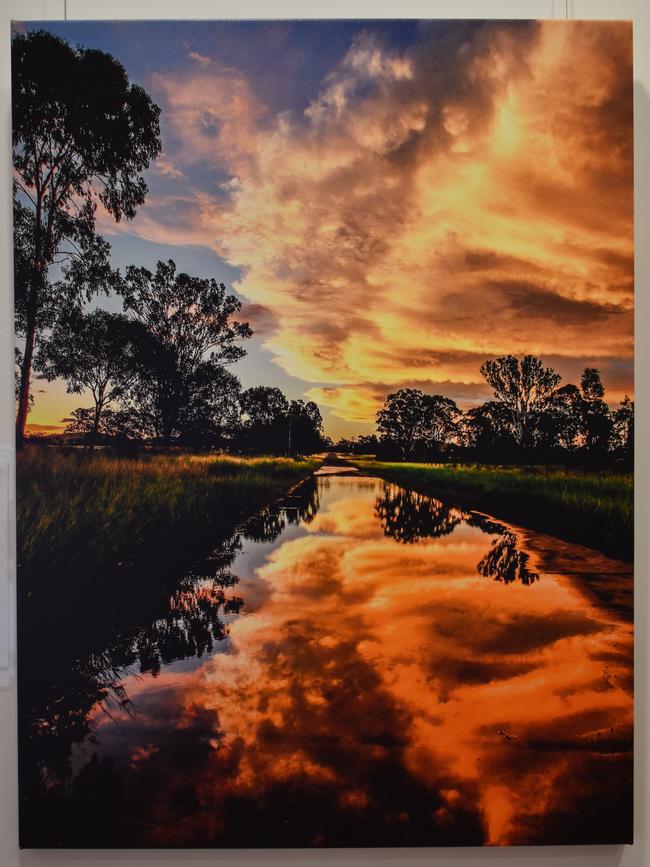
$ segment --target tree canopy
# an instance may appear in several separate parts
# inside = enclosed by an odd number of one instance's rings
[[[305,401],[298,399],[290,402],[287,414],[288,428],[288,438],[287,455],[309,454],[317,451],[323,447],[323,423],[320,411],[316,403],[312,401]]]
[[[50,336],[43,341],[35,360],[35,368],[50,381],[58,377],[66,379],[68,392],[80,394],[87,389],[93,397],[94,409],[90,432],[96,438],[99,432],[102,414],[106,407],[118,398],[123,397],[134,382],[135,374],[133,360],[135,356],[138,335],[132,327],[132,323],[123,315],[110,313],[99,309],[86,315],[74,308],[58,318]]]
[[[241,398],[241,407],[245,422],[252,427],[272,425],[287,414],[289,407],[287,399],[279,388],[266,386],[254,386],[243,392]]]
[[[376,418],[379,440],[374,442],[367,437],[339,441],[338,448],[351,453],[373,452],[382,459],[433,460],[451,459],[508,462],[527,460],[584,461],[592,465],[614,462],[627,467],[632,459],[633,447],[634,405],[627,396],[617,410],[611,411],[604,399],[605,390],[597,368],[584,368],[579,387],[571,383],[560,385],[561,376],[535,356],[526,356],[520,360],[513,356],[502,356],[481,365],[481,371],[494,393],[494,398],[462,412],[451,398],[440,395],[428,395],[416,388],[404,388],[388,395]]]
[[[42,253],[46,260],[55,252],[46,245],[54,237],[48,234],[48,220],[61,219],[60,228],[73,229],[83,207],[97,199],[115,219],[132,218],[145,198],[147,187],[141,173],[160,152],[159,109],[141,87],[129,83],[125,69],[113,56],[95,49],[74,48],[65,41],[45,31],[34,31],[13,37],[12,53],[13,162],[23,194],[44,210],[42,226],[45,230]],[[93,213],[95,209],[82,216],[82,223]],[[63,212],[63,206],[68,206],[72,212]]]
[[[159,109],[141,87],[129,83],[124,67],[110,55],[94,49],[73,48],[67,42],[43,30],[15,35],[12,45],[13,165],[19,227],[16,235],[18,291],[17,328],[26,340],[21,369],[16,429],[17,445],[22,443],[29,404],[31,372],[36,337],[46,323],[51,300],[51,288],[46,275],[53,262],[78,262],[71,270],[68,290],[97,292],[95,268],[107,269],[106,243],[95,239],[95,215],[98,202],[117,220],[133,217],[148,191],[142,173],[160,152]]]
[[[493,390],[495,396],[511,413],[516,443],[521,446],[530,444],[532,431],[536,420],[541,412],[546,409],[561,378],[551,367],[544,367],[540,359],[532,355],[526,355],[519,361],[513,354],[486,361],[481,367],[481,373]]]
[[[440,453],[446,443],[455,436],[456,428],[460,413],[454,401],[441,395],[428,395],[415,388],[405,388],[388,395],[384,406],[377,414],[377,428],[383,441],[395,444],[403,456],[407,457],[417,455],[421,457],[436,455]]]
[[[199,397],[203,396],[203,410],[206,416],[213,416],[215,394],[211,386],[211,380],[225,382],[222,369],[243,357],[246,351],[239,343],[253,334],[250,327],[235,318],[242,305],[235,296],[227,294],[225,285],[210,278],[200,278],[177,272],[175,263],[170,260],[166,262],[159,261],[155,273],[141,267],[129,266],[122,289],[125,310],[139,323],[142,329],[136,362],[140,372],[132,391],[133,404],[146,420],[145,425],[167,444],[173,436],[186,434],[190,428],[196,429]],[[229,380],[229,391],[234,384]]]

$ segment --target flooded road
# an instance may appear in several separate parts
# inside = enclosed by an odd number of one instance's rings
[[[325,473],[248,523],[230,546],[207,559],[168,596],[164,615],[122,634],[121,650],[96,650],[82,662],[83,676],[98,687],[64,717],[40,720],[37,737],[53,739],[59,749],[40,757],[40,797],[22,803],[29,820],[51,828],[51,845],[85,845],[84,835],[104,831],[105,845],[177,846],[444,845],[617,842],[629,840],[631,815],[632,641],[630,568],[581,548],[513,528],[479,514],[463,512],[372,477]],[[618,586],[617,605],[606,606],[587,584],[589,574],[602,585]]]

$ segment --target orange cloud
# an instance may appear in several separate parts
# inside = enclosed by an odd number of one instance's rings
[[[265,108],[256,97],[242,73],[192,51],[189,55],[192,64],[186,74],[169,77],[157,74],[152,77],[152,86],[162,93],[167,106],[172,129],[183,145],[177,158],[184,164],[193,164],[206,159],[214,161],[215,157],[235,163],[243,172],[247,167],[247,158],[251,156],[251,143],[254,139],[257,125],[265,115]]]
[[[205,191],[145,208],[133,227],[151,238],[208,243],[245,273],[237,290],[272,315],[275,327],[263,339],[278,365],[313,386],[311,391],[345,420],[371,421],[378,401],[397,384],[416,379],[429,391],[480,391],[480,360],[500,353],[532,353],[560,359],[560,373],[597,362],[616,399],[631,389],[633,276],[631,28],[626,22],[558,22],[422,27],[419,42],[401,54],[386,50],[370,32],[357,39],[300,118],[285,112],[271,118],[242,73],[196,55],[185,77],[155,77],[178,145],[172,165],[210,164],[225,173],[218,200]],[[172,218],[175,209],[184,208],[181,230]]]

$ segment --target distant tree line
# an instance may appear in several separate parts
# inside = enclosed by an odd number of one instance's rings
[[[375,453],[379,458],[420,461],[469,460],[504,463],[539,461],[631,466],[634,441],[634,404],[627,395],[617,410],[611,410],[605,401],[605,391],[597,368],[585,368],[579,386],[561,383],[561,376],[532,354],[519,359],[508,354],[485,362],[480,372],[493,391],[494,399],[463,412],[454,401],[441,395],[428,395],[417,389],[405,388],[388,395],[383,407],[377,414],[377,435],[339,441],[335,448],[355,453]]]
[[[177,273],[174,261],[158,262],[155,273],[130,265],[124,277],[113,275],[112,288],[122,300],[123,313],[112,313],[99,309],[87,312],[73,305],[60,311],[48,333],[42,336],[34,360],[34,369],[43,379],[65,379],[69,393],[90,394],[93,406],[77,408],[67,420],[66,432],[89,444],[155,442],[163,446],[180,445],[196,448],[220,448],[243,453],[304,454],[322,450],[329,443],[324,439],[322,418],[316,403],[287,399],[278,387],[258,386],[243,390],[238,378],[229,368],[247,353],[240,343],[252,335],[250,327],[236,318],[242,304],[218,281]]]
[[[293,455],[317,451],[329,444],[323,437],[322,419],[316,403],[287,399],[278,388],[259,386],[244,391],[230,367],[247,353],[241,344],[253,334],[248,324],[237,319],[242,305],[220,282],[177,272],[174,261],[158,262],[155,272],[132,265],[123,274],[111,266],[110,246],[96,231],[95,213],[99,204],[116,220],[132,219],[148,193],[142,173],[161,152],[159,109],[143,89],[129,82],[124,68],[113,56],[100,51],[74,47],[44,30],[15,35],[12,45],[13,101],[14,239],[16,334],[23,339],[23,349],[16,349],[16,445],[22,447],[28,413],[33,403],[32,375],[49,380],[64,378],[69,392],[92,396],[92,406],[78,407],[67,420],[66,432],[88,443],[155,441],[165,446],[174,444]],[[123,306],[120,314],[87,307],[99,295],[120,297]]]

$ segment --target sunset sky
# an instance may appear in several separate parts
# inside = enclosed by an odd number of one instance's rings
[[[533,22],[270,22],[48,23],[46,28],[76,44],[104,49],[117,57],[160,106],[164,154],[146,174],[150,195],[134,220],[117,225],[102,217],[99,226],[112,245],[115,265],[154,265],[158,259],[173,258],[182,271],[223,280],[238,294],[255,335],[236,370],[245,388],[254,384],[278,385],[290,397],[317,400],[331,437],[374,432],[374,415],[389,392],[408,385],[454,398],[464,409],[491,396],[478,371],[484,359],[502,354],[538,354],[568,381],[577,381],[585,365],[600,368],[611,405],[633,391],[632,45],[630,24],[565,21]],[[88,398],[65,394],[65,383],[36,383],[32,425],[54,425]],[[117,299],[102,304],[119,310]]]

